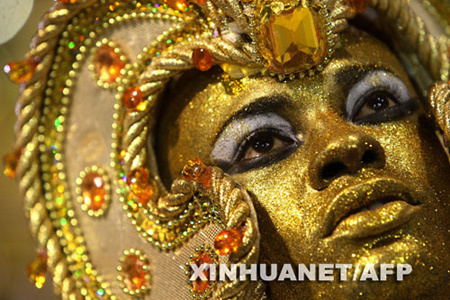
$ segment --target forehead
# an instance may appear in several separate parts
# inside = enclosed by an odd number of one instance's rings
[[[287,114],[295,121],[299,120],[308,113],[312,115],[319,110],[326,110],[331,107],[333,111],[342,111],[346,93],[346,85],[364,76],[364,72],[369,72],[376,69],[381,69],[392,72],[399,77],[412,89],[407,76],[402,66],[391,51],[379,41],[365,34],[355,31],[341,35],[341,42],[344,46],[338,49],[330,62],[322,72],[314,76],[285,82],[280,82],[272,77],[247,78],[237,82],[240,92],[233,94],[227,93],[226,82],[222,81],[217,73],[206,72],[182,78],[176,86],[172,88],[168,98],[164,99],[164,110],[161,114],[160,130],[158,146],[159,156],[171,157],[169,169],[173,179],[187,160],[196,157],[202,158],[205,163],[212,163],[209,159],[214,141],[226,124],[232,121],[234,116],[247,109],[251,103],[255,103],[264,98],[281,98],[287,100],[282,103],[274,103],[274,111]],[[283,93],[283,97],[271,97],[278,95]]]
[[[382,43],[376,39],[364,33],[355,30],[344,34],[341,38],[341,42],[344,46],[337,49],[331,61],[321,73],[313,76],[280,83],[277,79],[271,77],[245,78],[233,83],[221,80],[216,76],[207,80],[208,84],[203,80],[201,84],[193,80],[188,84],[184,84],[180,87],[177,99],[181,94],[186,104],[178,117],[182,119],[189,119],[202,116],[207,118],[211,121],[209,125],[217,132],[223,124],[235,112],[260,98],[274,96],[281,93],[298,109],[309,107],[312,103],[317,104],[336,106],[341,106],[346,91],[352,83],[356,81],[366,73],[376,69],[381,69],[391,72],[402,79],[412,89],[403,67],[392,52]],[[230,93],[230,86],[239,88],[237,93]]]

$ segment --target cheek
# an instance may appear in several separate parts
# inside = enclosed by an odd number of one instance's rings
[[[315,237],[317,229],[320,225],[319,221],[325,206],[321,198],[308,187],[306,177],[307,160],[305,157],[307,149],[298,148],[297,152],[286,159],[265,168],[232,176],[253,195],[258,215],[258,220],[261,230],[263,247],[264,239],[272,243],[277,240],[283,248],[275,251],[274,256],[282,256],[283,251],[293,259],[297,260],[301,257],[308,257],[311,249],[316,249],[317,241]],[[273,250],[273,244],[268,244],[268,251]]]
[[[415,180],[429,186],[435,185],[440,180],[436,177],[442,177],[449,173],[449,166],[447,157],[435,134],[428,120],[421,116],[420,117],[412,118],[399,122],[388,123],[381,126],[373,132],[373,136],[378,139],[385,151],[386,157],[386,169],[393,172],[400,177],[406,180]]]
[[[180,176],[181,171],[188,160],[198,158],[207,165],[211,165],[210,153],[214,135],[212,123],[214,119],[203,118],[199,115],[193,115],[190,110],[188,112],[181,115],[171,127],[159,133],[165,135],[165,147],[160,147],[159,152],[160,158],[166,158],[165,163],[163,160],[163,165],[167,165],[171,180],[173,180]]]

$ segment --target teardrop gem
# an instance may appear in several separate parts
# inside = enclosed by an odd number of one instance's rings
[[[4,167],[4,175],[12,179],[14,179],[16,175],[17,167],[19,159],[20,159],[21,151],[15,151],[13,152],[8,154],[3,157]]]
[[[139,167],[129,172],[126,180],[127,184],[130,188],[131,192],[137,197],[139,202],[143,205],[147,205],[148,201],[152,198],[154,194],[154,190],[148,170],[142,167]]]
[[[4,66],[4,71],[10,80],[15,83],[18,84],[29,82],[33,75],[37,66],[36,60],[32,58],[28,58],[18,62],[10,62]]]
[[[189,180],[193,180],[208,189],[210,186],[212,168],[210,167],[205,166],[200,160],[201,159],[196,158],[196,159],[189,160],[183,169],[182,173],[185,179]]]
[[[42,288],[46,280],[47,266],[47,259],[48,259],[47,255],[45,251],[41,251],[33,262],[29,264],[25,271],[31,282],[33,282],[38,289]]]

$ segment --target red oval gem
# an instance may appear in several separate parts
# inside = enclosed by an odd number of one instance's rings
[[[230,230],[224,230],[217,235],[214,242],[214,246],[217,254],[222,255],[226,255],[230,253],[236,253],[242,245],[242,232],[237,229],[232,229]]]
[[[124,106],[128,109],[133,110],[137,108],[142,102],[143,100],[143,96],[141,91],[139,87],[129,87],[125,92],[122,98],[122,102]]]
[[[213,57],[209,50],[205,48],[198,48],[193,51],[192,60],[194,65],[198,70],[202,71],[206,71],[210,69],[213,65]]]

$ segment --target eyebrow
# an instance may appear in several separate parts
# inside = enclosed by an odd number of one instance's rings
[[[260,97],[255,99],[250,103],[246,105],[237,111],[229,118],[224,123],[216,134],[213,143],[214,145],[221,134],[227,127],[230,123],[236,120],[242,119],[248,116],[253,115],[271,112],[278,110],[282,107],[291,106],[291,103],[289,101],[290,97],[286,94],[282,93],[283,94],[275,94],[273,95]]]
[[[387,72],[399,77],[397,73],[390,69],[384,66],[381,66],[370,64],[366,65],[356,65],[348,66],[344,68],[338,70],[333,76],[336,78],[335,81],[341,88],[345,95],[347,95],[352,87],[369,73],[378,70]]]

